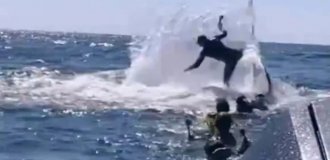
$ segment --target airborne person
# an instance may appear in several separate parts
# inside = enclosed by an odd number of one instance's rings
[[[183,71],[189,71],[198,68],[206,57],[212,58],[225,63],[223,82],[227,85],[225,86],[229,86],[229,82],[238,62],[243,56],[243,49],[239,50],[230,48],[224,45],[221,41],[221,40],[227,36],[227,32],[225,29],[221,35],[219,35],[215,36],[215,39],[210,40],[204,35],[200,35],[197,40],[197,44],[204,48],[201,52],[199,56],[195,62],[186,69]],[[267,94],[270,94],[272,91],[272,85],[271,80],[268,73],[265,68],[266,77],[269,85]],[[219,30],[223,31],[222,30],[222,22],[223,16],[220,16],[218,26]]]
[[[224,78],[223,80],[226,85],[229,86],[228,82],[229,82],[231,76],[236,66],[238,61],[242,58],[243,54],[243,50],[234,50],[236,49],[229,48],[222,43],[221,40],[227,36],[227,31],[222,31],[224,32],[220,35],[214,37],[216,38],[212,40],[208,39],[205,35],[201,35],[198,37],[197,44],[204,48],[203,49],[195,63],[188,67],[188,68],[184,70],[187,71],[198,68],[201,64],[203,61],[205,57],[209,57],[225,63],[225,67]],[[218,26],[221,31],[222,29],[222,22],[223,16],[220,16]]]

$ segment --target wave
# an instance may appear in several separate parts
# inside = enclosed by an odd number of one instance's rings
[[[54,44],[59,45],[63,45],[67,44],[67,41],[63,40],[57,40],[53,41]]]

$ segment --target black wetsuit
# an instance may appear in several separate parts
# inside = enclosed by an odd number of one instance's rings
[[[225,31],[222,35],[216,36],[216,39],[206,41],[202,51],[201,52],[199,57],[193,65],[192,64],[193,68],[198,68],[203,61],[205,57],[209,57],[225,63],[224,76],[224,81],[227,85],[236,66],[238,61],[240,60],[243,55],[242,50],[237,50],[226,47],[220,40],[226,37],[227,36],[227,32]]]

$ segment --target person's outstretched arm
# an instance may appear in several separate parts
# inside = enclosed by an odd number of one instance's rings
[[[220,40],[226,37],[227,35],[227,31],[225,29],[221,35],[218,35],[214,37],[218,40]]]
[[[221,15],[219,17],[218,27],[220,31],[223,31],[223,25],[222,21],[224,17],[225,16]]]
[[[195,63],[188,67],[188,68],[184,70],[185,72],[199,67],[203,61],[205,57],[202,53],[201,53],[197,60],[196,59]]]

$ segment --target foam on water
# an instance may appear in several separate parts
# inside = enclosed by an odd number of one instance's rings
[[[1,79],[1,85],[0,86],[3,91],[1,96],[3,100],[0,102],[5,103],[40,105],[54,105],[62,107],[72,107],[80,109],[101,109],[109,107],[112,108],[138,108],[142,109],[149,108],[168,109],[169,106],[181,106],[183,110],[187,106],[196,106],[196,110],[200,104],[205,104],[201,102],[208,100],[205,96],[194,95],[185,89],[178,86],[169,86],[163,85],[156,87],[148,87],[140,84],[122,85],[120,83],[122,74],[122,71],[115,72],[111,71],[94,73],[95,74],[71,75],[67,75],[65,76],[58,71],[50,71],[45,68],[40,69],[35,67],[28,67],[23,70],[25,71],[13,72],[5,78]]]
[[[63,40],[57,40],[53,41],[53,43],[59,45],[63,45],[67,43],[67,41]]]

